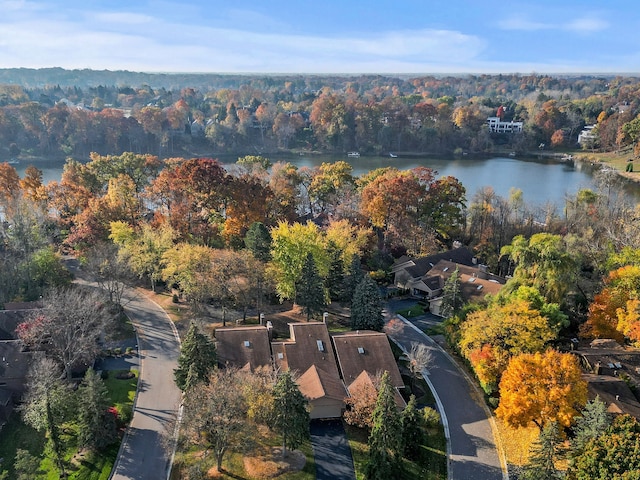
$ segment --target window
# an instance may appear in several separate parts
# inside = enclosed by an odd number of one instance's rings
[[[277,354],[277,358],[281,360],[285,357],[284,356],[282,352],[278,352]]]
[[[246,340],[244,342],[244,346],[248,348],[248,347],[252,346],[251,345],[250,341]]]
[[[364,348],[362,347],[358,347],[357,350],[359,354],[364,354],[365,352]]]
[[[319,351],[322,352],[324,351],[324,348],[322,340],[317,340],[317,346]]]

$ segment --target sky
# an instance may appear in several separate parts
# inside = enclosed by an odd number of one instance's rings
[[[394,74],[489,73],[575,73],[640,74],[640,9],[636,0],[530,0],[459,1],[453,0],[285,0],[160,0],[0,0],[0,69],[9,67],[125,70],[142,72],[359,74],[364,73]]]

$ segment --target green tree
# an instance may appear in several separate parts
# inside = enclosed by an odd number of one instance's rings
[[[16,476],[16,480],[32,480],[37,477],[39,471],[40,459],[32,454],[27,450],[17,448],[14,465],[14,469]]]
[[[369,455],[365,470],[365,477],[369,480],[386,480],[390,478],[397,478],[401,468],[402,440],[402,422],[394,399],[394,389],[390,381],[388,372],[385,371],[381,379],[376,404],[372,418],[373,426],[368,440],[369,450]]]
[[[562,478],[555,465],[562,455],[561,445],[563,440],[562,439],[556,422],[551,422],[545,426],[540,433],[538,438],[531,447],[531,453],[529,462],[526,467],[523,480],[552,480]]]
[[[27,390],[24,403],[21,408],[24,421],[38,431],[45,431],[53,453],[61,478],[67,479],[64,456],[66,447],[62,430],[63,423],[70,419],[73,406],[71,391],[68,385],[61,380],[60,370],[53,360],[45,357],[39,357],[30,368],[28,376]]]
[[[457,314],[462,307],[464,302],[461,291],[461,287],[459,270],[457,267],[445,282],[442,295],[443,297],[440,312],[445,318]]]
[[[411,459],[417,459],[420,455],[421,447],[425,441],[424,417],[417,407],[416,397],[412,394],[407,405],[401,414],[402,436],[404,455]]]
[[[348,269],[348,271],[344,278],[343,289],[343,300],[352,301],[356,289],[358,285],[362,280],[364,276],[361,266],[361,259],[359,255],[355,254],[351,257]]]
[[[384,325],[383,312],[383,303],[378,286],[374,280],[369,275],[365,275],[357,287],[353,296],[351,312],[351,326],[352,330],[372,330],[381,331]]]
[[[253,255],[256,258],[264,262],[271,260],[271,248],[272,240],[270,232],[262,222],[254,222],[248,229],[244,239],[245,245]]]
[[[572,443],[572,455],[577,455],[583,451],[586,444],[591,440],[596,438],[600,435],[605,432],[612,422],[612,417],[607,411],[607,406],[597,395],[594,400],[587,402],[579,417],[575,418],[574,435]]]
[[[307,405],[307,401],[300,391],[293,378],[290,372],[286,371],[280,375],[273,389],[273,411],[268,423],[269,427],[282,437],[283,455],[283,459],[286,455],[286,447],[294,449],[309,437],[309,424],[310,420]]]
[[[563,300],[565,294],[574,283],[579,265],[577,260],[566,247],[562,237],[547,233],[538,233],[527,239],[521,235],[514,237],[511,244],[502,248],[501,255],[509,257],[515,264],[514,277],[526,285],[534,286],[543,294],[548,301],[558,303]]]
[[[194,376],[197,382],[203,382],[208,384],[210,374],[216,366],[216,352],[215,345],[206,334],[201,333],[196,324],[192,322],[182,344],[180,355],[178,359],[178,366],[174,371],[174,378],[177,385],[184,392],[187,388],[187,383],[191,383]],[[191,376],[190,382],[187,382],[189,376]]]
[[[116,424],[114,415],[107,410],[111,404],[106,387],[98,374],[91,367],[86,373],[82,382],[78,389],[78,416],[79,436],[78,440],[81,446],[99,450],[115,442],[117,438]]]
[[[329,241],[327,248],[330,259],[329,271],[325,280],[325,287],[327,288],[330,300],[341,300],[343,296],[345,274],[344,273],[344,263],[342,257],[342,253],[333,242]]]
[[[295,299],[296,303],[302,307],[306,316],[308,322],[314,314],[321,312],[325,304],[325,296],[323,283],[316,268],[314,259],[311,253],[308,253],[302,269],[300,277],[296,283],[296,295]]]
[[[604,433],[587,441],[582,452],[575,457],[567,472],[567,479],[572,480],[637,480],[640,469],[640,425],[636,419],[628,415],[621,415],[614,420]]]

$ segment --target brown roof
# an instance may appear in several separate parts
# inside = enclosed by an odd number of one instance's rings
[[[272,346],[275,365],[282,370],[288,370],[302,374],[314,365],[319,368],[339,379],[339,375],[337,366],[326,324],[322,322],[306,322],[302,323],[289,323],[291,340],[279,342],[272,342]]]
[[[364,387],[367,385],[371,386],[376,392],[377,390],[373,376],[368,372],[363,370],[349,386],[348,389],[350,396],[356,394],[357,389],[360,387]],[[406,403],[396,387],[394,389],[394,398],[396,405],[400,408],[404,409]]]
[[[460,279],[460,289],[462,295],[466,302],[479,300],[488,294],[496,294],[502,287],[506,280],[486,272],[480,268],[475,266],[469,266],[458,264],[444,260],[440,260],[429,273],[429,276],[438,276],[443,279],[443,284],[453,273],[457,268]]]
[[[272,365],[268,331],[265,326],[241,326],[239,327],[220,327],[215,330],[218,363],[224,366],[235,366],[241,368],[248,368],[252,371],[259,367]]]
[[[312,401],[325,397],[342,401],[348,395],[344,385],[340,379],[313,365],[296,380],[302,394],[308,399]]]
[[[372,331],[358,331],[333,334],[332,339],[344,381],[348,388],[364,371],[373,376],[388,370],[392,385],[397,388],[405,387],[386,334]]]
[[[635,397],[626,382],[617,377],[605,375],[584,374],[583,378],[587,381],[589,398],[592,399],[598,396],[606,404],[608,412],[615,414],[629,414],[640,420],[640,404]]]

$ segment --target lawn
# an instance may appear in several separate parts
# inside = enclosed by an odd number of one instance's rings
[[[36,478],[51,480],[58,480],[59,476],[57,468],[52,460],[44,455],[46,441],[44,433],[36,431],[21,420],[19,413],[14,412],[7,425],[4,426],[0,435],[0,458],[4,459],[0,468],[9,472],[8,478],[15,478],[13,464],[17,449],[25,449],[35,456],[42,459],[40,466],[41,475]],[[82,454],[78,454],[76,439],[77,428],[75,424],[69,423],[62,426],[63,438],[67,447],[65,455],[67,462],[67,471],[69,480],[104,480],[108,479],[119,449],[119,444],[113,445],[101,452],[97,453],[86,452]],[[110,372],[109,378],[104,381],[114,405],[131,411],[137,383],[137,371],[132,379],[122,380],[114,378],[117,372]]]
[[[436,431],[430,432],[426,440],[425,445],[421,445],[421,453],[420,457],[417,461],[413,461],[406,459],[403,460],[403,466],[404,474],[402,478],[406,480],[445,480],[447,476],[446,441],[441,427]],[[364,471],[368,456],[368,434],[366,430],[351,426],[345,425],[346,430],[353,457],[357,480],[365,480]]]
[[[406,318],[409,318],[424,315],[425,313],[425,306],[420,304],[416,304],[412,306],[412,307],[394,312]]]

